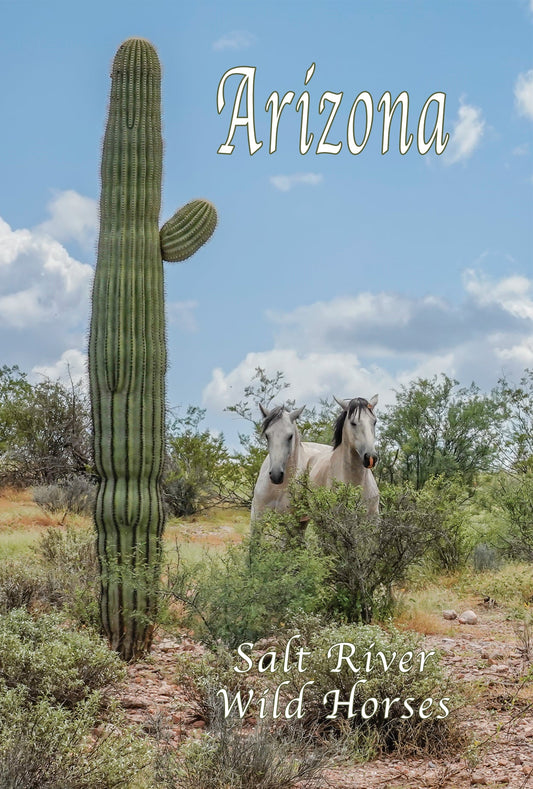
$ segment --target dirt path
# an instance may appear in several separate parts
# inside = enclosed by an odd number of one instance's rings
[[[325,772],[325,785],[339,789],[416,789],[423,787],[438,789],[464,789],[472,787],[507,787],[514,789],[533,787],[533,681],[525,679],[529,666],[520,651],[521,643],[504,611],[498,608],[486,609],[478,607],[478,625],[468,626],[452,623],[453,635],[424,636],[424,649],[442,649],[445,670],[451,682],[465,697],[464,705],[453,713],[470,736],[472,742],[467,753],[439,758],[404,758],[394,755],[355,766],[340,765]],[[204,726],[201,720],[191,723],[182,689],[175,681],[175,662],[178,655],[185,653],[201,656],[202,647],[185,635],[180,641],[167,637],[159,637],[148,660],[128,667],[128,680],[121,689],[120,698],[130,720],[140,724],[152,735],[158,734],[175,747],[187,736],[198,736]]]

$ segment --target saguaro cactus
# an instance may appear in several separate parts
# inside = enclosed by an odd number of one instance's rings
[[[104,139],[101,172],[100,229],[97,263],[93,288],[89,352],[89,367],[96,471],[100,477],[95,513],[101,576],[101,615],[103,628],[113,646],[127,661],[150,649],[157,599],[164,517],[160,488],[164,457],[166,344],[165,339],[163,260],[176,261],[188,258],[212,235],[216,224],[216,211],[208,201],[196,200],[179,210],[159,231],[162,171],[161,102],[161,71],[156,51],[147,40],[130,38],[120,46],[113,63],[109,115]]]

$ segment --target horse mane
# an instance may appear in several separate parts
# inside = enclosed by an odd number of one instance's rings
[[[347,415],[351,417],[356,410],[360,416],[362,410],[369,407],[369,401],[364,398],[358,397],[351,400],[347,411],[343,409],[341,413],[336,420],[334,430],[333,449],[337,448],[342,442],[342,435],[344,423]]]
[[[268,427],[274,422],[281,418],[282,414],[285,409],[286,408],[282,405],[274,408],[267,416],[263,421],[261,433],[264,434]]]

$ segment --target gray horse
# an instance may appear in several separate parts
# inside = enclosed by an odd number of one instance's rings
[[[309,462],[309,478],[312,485],[329,487],[335,480],[362,486],[363,494],[369,514],[377,514],[379,510],[379,491],[371,470],[378,460],[375,445],[375,428],[376,420],[374,408],[378,400],[378,395],[374,395],[369,402],[364,398],[356,398],[349,400],[334,399],[343,409],[335,424],[333,448],[326,453],[317,453]]]
[[[254,490],[251,515],[252,523],[268,509],[286,513],[290,506],[289,491],[290,481],[307,469],[311,460],[321,454],[331,452],[331,447],[313,442],[302,442],[296,423],[305,406],[289,412],[281,405],[269,411],[260,405],[261,412],[263,416],[262,432],[268,443],[268,454],[262,464]]]

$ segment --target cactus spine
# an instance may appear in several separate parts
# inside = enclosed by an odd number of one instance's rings
[[[101,574],[101,623],[112,645],[127,661],[149,650],[156,612],[164,516],[160,488],[165,450],[165,385],[166,355],[164,309],[163,259],[183,260],[195,252],[211,235],[216,225],[216,211],[208,201],[195,201],[180,209],[159,233],[162,170],[161,103],[161,69],[154,46],[142,39],[129,39],[121,45],[113,61],[110,106],[103,147],[101,173],[100,228],[97,263],[93,287],[92,312],[89,346],[89,369],[94,438],[95,462],[99,483],[95,514]]]

